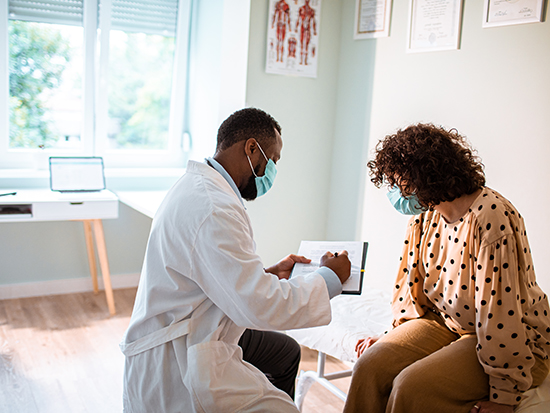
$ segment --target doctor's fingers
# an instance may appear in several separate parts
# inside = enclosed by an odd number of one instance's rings
[[[291,254],[287,257],[289,258],[296,263],[306,263],[306,264],[311,262],[311,259],[307,258],[304,256],[293,254]]]

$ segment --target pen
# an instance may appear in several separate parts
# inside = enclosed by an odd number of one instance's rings
[[[15,195],[18,193],[16,192],[12,192],[10,193],[6,193],[0,194],[0,196],[4,196]]]

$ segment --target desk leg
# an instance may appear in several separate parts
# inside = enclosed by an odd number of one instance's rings
[[[86,244],[87,250],[90,269],[90,274],[91,274],[94,292],[96,295],[98,292],[98,288],[97,269],[94,250],[93,241],[92,229],[90,220],[84,220],[83,222],[85,233]]]
[[[114,299],[111,282],[106,248],[103,229],[102,222],[100,219],[92,219],[93,224],[96,246],[97,248],[100,266],[103,278],[105,289],[106,297],[109,309],[111,316],[116,314]]]

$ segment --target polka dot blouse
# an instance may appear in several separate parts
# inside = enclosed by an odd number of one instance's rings
[[[530,372],[534,362],[534,353],[546,360],[550,352],[550,323],[548,298],[536,283],[530,248],[522,217],[510,202],[491,189],[485,187],[465,215],[454,223],[447,223],[438,211],[428,211],[412,218],[408,229],[393,297],[394,325],[422,316],[427,310],[434,310],[444,317],[447,327],[458,334],[476,334],[478,339],[477,351],[479,361],[490,378],[490,399],[501,404],[517,405],[521,399],[521,394],[530,388],[532,381]]]

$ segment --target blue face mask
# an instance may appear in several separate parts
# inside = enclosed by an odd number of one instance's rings
[[[268,159],[262,149],[258,143],[258,147],[263,155],[267,162],[266,168],[263,176],[258,177],[255,172],[249,157],[247,156],[250,166],[255,177],[255,181],[257,192],[257,197],[264,195],[272,186],[277,173],[276,166],[272,159]]]
[[[393,186],[387,194],[387,196],[391,203],[397,211],[405,215],[416,215],[421,213],[427,210],[427,209],[421,206],[415,194],[407,197],[403,197],[398,186]]]

